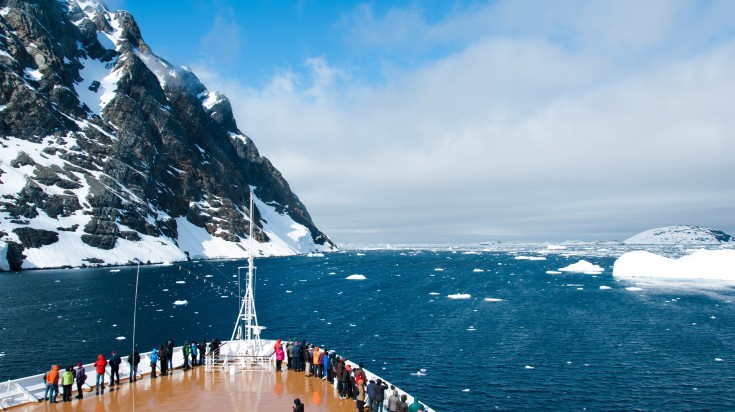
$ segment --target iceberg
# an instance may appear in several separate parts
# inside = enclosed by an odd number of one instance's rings
[[[578,273],[591,274],[599,274],[605,270],[601,267],[591,263],[584,260],[580,260],[579,262],[575,263],[563,268],[558,269],[559,271],[564,272]]]
[[[188,301],[186,300],[177,300],[172,304],[179,306],[183,305],[187,305],[188,303]]]
[[[735,282],[735,250],[727,249],[719,250],[698,250],[689,255],[684,256],[678,259],[674,259],[661,256],[645,251],[637,251],[625,253],[616,260],[613,267],[613,276],[620,278],[634,278],[638,277],[651,278],[704,279],[709,280],[721,280]]]
[[[451,299],[467,299],[471,298],[471,295],[469,294],[450,294],[446,296]]]
[[[365,280],[366,278],[364,275],[360,274],[354,274],[347,277],[345,278],[348,280]]]

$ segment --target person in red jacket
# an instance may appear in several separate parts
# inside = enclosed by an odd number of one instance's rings
[[[97,394],[99,394],[101,388],[101,392],[104,393],[104,383],[105,369],[107,365],[107,362],[102,354],[99,354],[97,360],[94,364],[97,373],[96,384],[95,389]]]

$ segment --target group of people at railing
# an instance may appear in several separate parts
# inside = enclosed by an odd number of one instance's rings
[[[54,365],[43,377],[45,388],[43,399],[56,404],[59,393],[59,383],[62,389],[62,402],[72,402],[72,386],[76,383],[76,399],[82,399],[87,378],[86,369],[82,363],[78,362],[76,367],[69,365],[63,372],[58,365]],[[109,388],[120,385],[120,367],[123,359],[113,350],[110,357],[106,358],[103,354],[99,354],[96,361],[92,365],[96,374],[94,388],[96,394],[104,394],[105,388],[105,376],[108,369],[110,378]],[[186,341],[182,348],[182,353],[184,358],[183,369],[187,370],[193,367],[204,365],[207,354],[215,358],[219,358],[219,352],[222,342],[215,337],[208,345],[205,338],[200,343]],[[159,376],[156,372],[160,368],[160,376],[166,376],[173,373],[174,340],[170,338],[166,343],[154,348],[148,356],[150,363],[151,379]],[[129,382],[133,383],[138,379],[141,356],[135,347],[127,358],[127,363],[129,367]]]
[[[409,406],[406,394],[399,395],[394,385],[389,386],[379,378],[368,378],[362,363],[354,367],[348,359],[340,357],[333,351],[329,351],[302,340],[294,339],[290,340],[284,345],[279,338],[274,346],[276,362],[276,372],[282,372],[284,360],[289,371],[304,372],[306,377],[315,377],[336,384],[340,399],[354,399],[357,411],[382,412],[386,410],[390,412],[416,412],[424,410],[424,406],[416,399]],[[298,405],[301,399],[296,399],[294,409],[304,407]]]

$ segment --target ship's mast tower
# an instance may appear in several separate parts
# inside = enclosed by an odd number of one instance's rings
[[[259,326],[254,301],[254,279],[255,269],[253,261],[253,228],[255,224],[255,218],[253,200],[254,196],[251,188],[250,193],[250,206],[249,211],[250,215],[249,232],[250,241],[248,264],[248,270],[245,291],[245,295],[240,304],[240,310],[235,325],[231,339],[231,341],[239,340],[241,344],[240,347],[243,355],[257,355],[260,348],[260,332],[264,327]],[[238,283],[240,278],[240,268],[238,268]],[[245,323],[243,333],[243,320]]]

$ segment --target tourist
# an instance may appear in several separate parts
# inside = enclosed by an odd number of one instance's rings
[[[344,362],[341,357],[337,356],[336,361],[333,368],[334,368],[333,382],[336,381],[337,383],[337,389],[339,393],[341,393],[342,383],[342,373],[344,369]]]
[[[340,395],[340,399],[347,399],[349,393],[350,385],[351,387],[350,378],[351,370],[349,365],[345,365],[345,361],[343,359],[341,362],[341,373],[338,377],[339,384],[338,388]]]
[[[313,355],[313,346],[305,344],[302,349],[302,360],[305,366],[304,368],[306,377],[310,377],[312,373],[311,372],[311,363]]]
[[[200,365],[204,365],[206,358],[206,354],[207,344],[206,339],[202,339],[202,340],[198,347],[199,355],[199,359],[198,364]]]
[[[188,340],[186,340],[182,348],[183,360],[184,358],[183,369],[188,371],[189,367],[189,358],[191,347],[190,349],[190,344]]]
[[[301,345],[299,341],[295,341],[291,351],[291,356],[293,360],[292,365],[293,370],[297,372],[301,371],[301,366],[300,368],[302,358]]]
[[[158,359],[158,352],[157,348],[154,347],[150,355],[151,379],[156,378],[157,378],[156,372]]]
[[[419,402],[418,398],[414,398],[414,402],[408,407],[408,412],[418,412],[424,410],[424,406]]]
[[[287,364],[288,370],[292,370],[294,365],[293,364],[293,352],[294,338],[290,339],[286,345],[286,349],[285,354],[288,358],[287,360]]]
[[[323,369],[323,373],[324,375],[323,380],[328,380],[326,381],[331,382],[332,378],[331,373],[332,359],[333,361],[332,355],[331,353],[327,353],[324,358]]]
[[[51,403],[56,403],[56,398],[58,394],[59,370],[59,365],[53,365],[50,371],[46,373],[45,377],[46,387],[44,395],[44,399],[49,401]]]
[[[192,367],[197,365],[197,358],[198,346],[197,344],[193,339],[191,345],[191,361]]]
[[[301,402],[299,398],[295,398],[297,399],[294,399],[294,405],[292,408],[293,412],[304,412],[304,404],[302,403]]]
[[[282,363],[284,359],[285,355],[283,347],[280,345],[278,345],[275,350],[276,360],[276,372],[281,372],[282,370]]]
[[[212,354],[214,360],[218,360],[219,358],[220,353],[221,341],[217,338],[216,337],[211,341],[210,346],[210,354]]]
[[[385,390],[389,387],[379,378],[375,382],[374,392],[375,396],[373,400],[373,412],[383,412],[383,405],[385,397]]]
[[[104,394],[104,385],[105,369],[107,365],[107,362],[102,354],[99,354],[97,360],[94,364],[96,371],[97,376],[96,381],[95,390],[97,394],[102,393]]]
[[[132,383],[136,381],[137,379],[138,366],[141,359],[137,349],[133,348],[133,352],[129,356],[127,360],[130,367],[130,373],[129,382]]]
[[[402,394],[398,403],[398,412],[408,412],[407,396],[408,395],[404,394],[403,395]]]
[[[86,375],[86,371],[81,362],[78,362],[76,372],[76,378],[77,394],[76,399],[83,399],[83,385],[85,384],[87,376]]]
[[[167,360],[167,372],[169,373],[173,373],[174,368],[173,367],[173,362],[172,360],[175,346],[172,338],[169,338],[169,339],[166,344]],[[163,370],[162,373],[164,373]]]
[[[368,385],[367,383],[368,404],[369,408],[369,412],[373,412],[373,401],[375,397],[375,381],[371,379],[370,379]]]
[[[324,378],[324,370],[325,372],[324,365],[324,360],[327,356],[327,354],[326,349],[322,349],[319,354],[319,357],[317,362],[318,366],[318,377],[322,379]]]
[[[356,390],[357,394],[356,399],[356,407],[358,412],[364,412],[364,409],[366,397],[366,390],[365,377],[364,373],[360,368],[356,375]]]
[[[71,402],[72,399],[71,394],[72,390],[72,386],[74,382],[74,375],[73,368],[70,364],[65,370],[61,377],[61,382],[62,386],[63,394],[62,398],[63,402]]]
[[[394,385],[391,385],[390,388],[392,391],[387,403],[387,408],[389,412],[398,412],[398,406],[400,399]]]
[[[315,347],[312,356],[312,374],[316,377],[321,377],[319,372],[321,368],[321,366],[320,357],[321,353],[319,346]]]
[[[116,351],[112,351],[112,354],[108,362],[110,369],[110,387],[115,385],[119,386],[120,382],[119,381],[119,367],[121,363],[121,359],[119,355],[117,355]]]
[[[161,376],[165,376],[168,375],[168,367],[167,350],[166,346],[162,345],[159,345],[158,350],[158,359],[160,363]]]
[[[281,347],[281,339],[277,339],[276,343],[274,345],[274,350],[275,352],[280,345]]]

